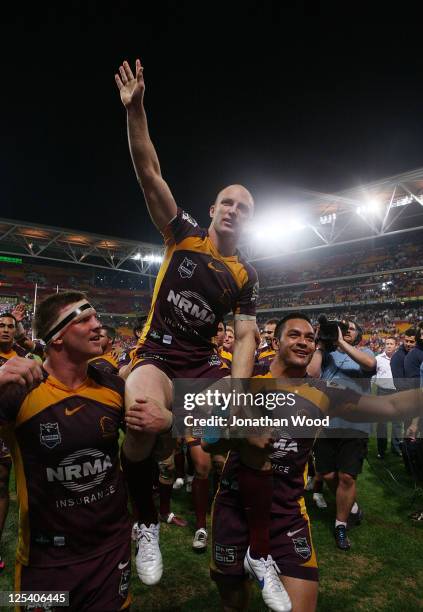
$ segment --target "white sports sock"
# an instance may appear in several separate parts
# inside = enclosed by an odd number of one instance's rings
[[[336,519],[335,524],[335,528],[339,526],[339,525],[343,525],[345,528],[347,525],[347,523],[342,521],[340,521]]]
[[[354,514],[358,513],[359,508],[357,502],[354,502],[354,504],[351,509],[351,513]]]

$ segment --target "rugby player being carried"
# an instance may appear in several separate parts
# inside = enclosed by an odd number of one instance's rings
[[[209,211],[211,222],[208,230],[200,228],[195,220],[178,206],[162,175],[156,151],[150,139],[143,99],[145,87],[141,62],[137,59],[134,75],[128,63],[124,62],[115,78],[127,116],[129,146],[136,174],[142,188],[150,217],[165,239],[165,257],[155,285],[150,312],[136,351],[126,386],[126,399],[128,407],[136,400],[145,412],[145,423],[128,409],[126,422],[140,428],[138,432],[129,431],[124,442],[125,463],[139,463],[137,482],[149,479],[148,469],[141,466],[156,442],[156,434],[170,429],[172,422],[171,408],[173,393],[172,380],[176,378],[221,378],[225,375],[211,339],[216,335],[218,322],[231,310],[234,314],[235,339],[233,353],[232,377],[247,378],[252,374],[254,361],[256,320],[255,312],[258,288],[256,271],[240,257],[237,247],[242,230],[253,214],[254,202],[248,190],[240,185],[232,185],[219,192]],[[161,579],[162,563],[159,547],[159,526],[152,510],[150,519],[141,524],[137,561],[138,572],[150,585]],[[205,521],[208,491],[208,470],[196,473],[192,488],[197,517],[197,530],[193,545],[203,544],[208,540]],[[246,475],[247,486],[255,500],[257,475],[250,470]],[[198,445],[197,454],[204,456],[204,466],[211,462]],[[149,553],[142,559],[142,545],[148,542]],[[155,542],[155,550],[151,551],[151,542]],[[264,515],[261,506],[256,512]]]

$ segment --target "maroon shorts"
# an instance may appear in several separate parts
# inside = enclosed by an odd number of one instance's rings
[[[318,581],[318,572],[316,555],[313,546],[308,515],[299,513],[295,515],[280,515],[272,514],[270,533],[270,553],[281,571],[281,575],[312,581]],[[236,506],[231,506],[215,502],[212,519],[212,547],[211,578],[216,581],[245,578],[243,562],[249,543],[249,533],[244,511]]]
[[[130,604],[129,588],[131,573],[131,545],[129,537],[121,546],[92,559],[67,566],[47,567],[41,567],[25,566],[16,562],[15,577],[15,591],[69,591],[69,607],[36,608],[38,610],[47,610],[57,612],[64,610],[71,612],[116,612],[120,610],[127,610]]]
[[[139,349],[134,356],[132,363],[132,371],[144,365],[153,365],[165,373],[169,379],[184,378],[190,379],[203,378],[219,379],[229,375],[228,369],[224,367],[218,355],[213,353],[196,357],[195,353],[182,355],[179,353],[164,352],[156,353]]]

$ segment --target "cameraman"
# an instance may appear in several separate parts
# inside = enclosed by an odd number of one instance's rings
[[[352,423],[337,417],[331,420],[329,427],[322,430],[314,448],[317,472],[323,474],[324,480],[336,495],[336,517],[334,533],[336,544],[341,550],[348,550],[351,546],[346,531],[348,522],[352,525],[361,523],[362,513],[359,509],[356,500],[356,479],[362,468],[363,461],[367,454],[368,436],[371,430],[371,423]],[[370,380],[376,371],[376,360],[372,351],[367,348],[357,348],[362,336],[360,327],[354,321],[343,321],[338,324],[338,338],[330,340],[329,325],[331,329],[337,324],[321,318],[318,334],[318,347],[308,368],[308,374],[315,378],[321,377],[326,380],[331,380],[361,393],[370,393]]]

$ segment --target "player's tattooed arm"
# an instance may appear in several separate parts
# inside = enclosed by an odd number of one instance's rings
[[[129,146],[134,167],[138,181],[143,191],[150,216],[157,228],[162,231],[177,214],[177,205],[169,188],[162,176],[160,165],[156,151],[149,134],[147,118],[144,106],[144,100],[145,84],[141,62],[137,58],[135,66],[135,76],[126,60],[119,68],[119,73],[115,75],[115,81],[119,90],[122,103],[127,111],[127,123]]]

